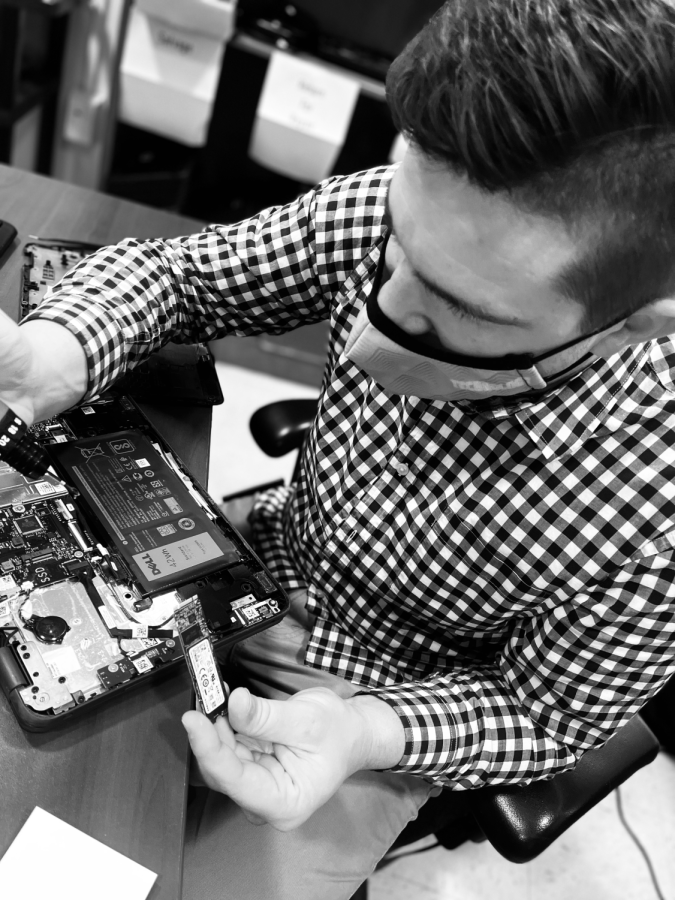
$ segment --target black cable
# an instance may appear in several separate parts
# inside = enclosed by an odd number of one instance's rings
[[[645,860],[658,900],[665,900],[665,897],[659,885],[652,862],[645,848],[626,820],[625,814],[623,808],[621,795],[619,786],[615,790],[617,807],[619,818],[625,829],[632,839]]]

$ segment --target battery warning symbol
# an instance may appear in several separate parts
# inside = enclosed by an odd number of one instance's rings
[[[105,456],[105,452],[100,444],[94,447],[88,448],[81,447],[80,451],[85,461],[89,461],[91,459],[95,457],[101,456]]]

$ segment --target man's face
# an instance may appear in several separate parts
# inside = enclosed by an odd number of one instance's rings
[[[548,218],[526,214],[504,199],[485,194],[410,148],[392,180],[388,200],[388,218],[393,230],[386,250],[384,282],[378,299],[383,312],[404,330],[430,343],[465,355],[497,357],[512,353],[543,353],[580,337],[583,308],[554,290],[555,276],[579,254],[581,248],[574,243],[562,225]]]

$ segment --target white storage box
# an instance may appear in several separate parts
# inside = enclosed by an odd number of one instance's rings
[[[195,32],[223,41],[229,40],[234,31],[236,7],[236,0],[136,0],[136,8],[140,11],[159,19],[176,27]]]
[[[131,9],[120,74],[120,121],[161,135],[189,146],[202,146],[205,142],[221,69],[225,45],[222,34],[215,37],[182,28],[150,15],[138,8]],[[167,2],[167,9],[175,4]]]
[[[360,89],[357,80],[319,62],[299,58],[284,52],[274,51],[271,57],[259,102],[249,149],[250,157],[267,168],[306,183],[316,183],[330,174],[344,142]]]

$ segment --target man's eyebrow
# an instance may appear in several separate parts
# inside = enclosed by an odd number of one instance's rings
[[[414,275],[426,289],[452,309],[470,317],[500,325],[518,326],[529,326],[528,322],[517,317],[496,315],[480,307],[469,303],[434,284],[415,268],[411,267]]]
[[[517,317],[499,316],[465,301],[435,284],[418,271],[415,267],[411,266],[414,275],[426,289],[452,309],[468,316],[500,325],[510,325],[528,326],[529,323]],[[385,207],[382,219],[383,228],[395,235],[396,234],[391,213],[388,186],[385,198]]]

